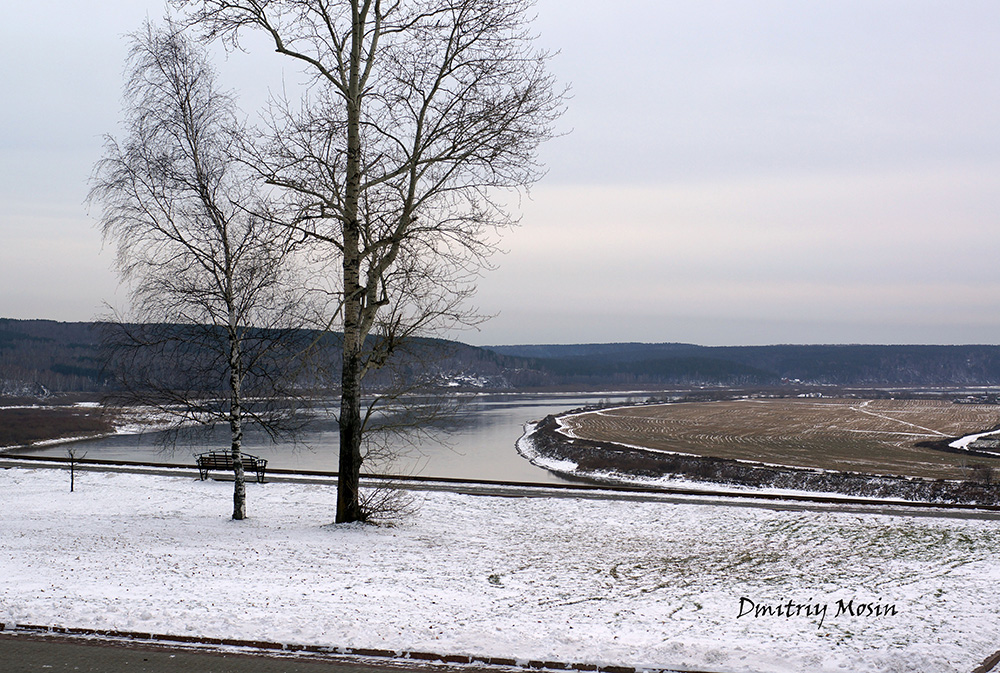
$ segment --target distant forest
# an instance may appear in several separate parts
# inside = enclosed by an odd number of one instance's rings
[[[786,384],[857,386],[967,386],[1000,385],[1000,346],[984,345],[936,346],[904,345],[791,345],[708,347],[675,343],[647,344],[641,343],[475,347],[453,341],[418,339],[393,368],[431,388],[453,390],[631,389],[687,385],[772,386]],[[113,388],[113,377],[103,370],[99,328],[95,323],[0,319],[0,396],[39,397],[58,392],[103,392]],[[330,335],[323,346],[336,356],[338,335]],[[376,373],[369,382],[377,388],[380,380]]]
[[[40,320],[22,320],[0,319],[0,394],[7,396],[41,396],[49,392],[97,391],[105,387],[106,380],[101,370],[98,334],[92,323],[68,323]]]
[[[608,344],[497,346],[490,349],[500,354],[529,359],[537,371],[550,373],[561,384],[595,384],[599,382],[620,384],[671,383],[738,385],[775,385],[792,382],[817,385],[861,386],[972,386],[1000,384],[1000,345],[789,345],[709,347],[676,343],[647,344],[639,343]]]

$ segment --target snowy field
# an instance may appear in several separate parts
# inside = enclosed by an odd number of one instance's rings
[[[968,672],[1000,647],[1000,606],[998,602],[1000,521],[788,511],[692,504],[417,494],[417,513],[393,527],[329,526],[336,494],[330,485],[248,484],[250,520],[231,522],[231,484],[180,477],[91,472],[77,473],[76,493],[69,493],[68,473],[57,469],[0,469],[0,622],[153,632],[282,642],[714,671]]]

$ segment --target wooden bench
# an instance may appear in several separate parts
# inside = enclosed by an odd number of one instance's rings
[[[213,469],[233,471],[232,453],[228,451],[220,451],[218,452],[207,452],[196,455],[196,460],[202,481],[207,479],[209,471]],[[242,453],[241,458],[245,472],[256,472],[258,483],[264,483],[267,460],[248,454]]]

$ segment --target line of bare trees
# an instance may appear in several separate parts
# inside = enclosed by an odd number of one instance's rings
[[[125,101],[124,138],[110,138],[93,180],[92,200],[100,205],[104,236],[118,247],[118,271],[131,290],[131,310],[114,316],[108,339],[127,402],[151,403],[184,423],[229,423],[236,481],[233,518],[247,516],[241,457],[242,428],[253,422],[277,436],[294,428],[294,401],[317,388],[339,392],[340,454],[336,522],[364,521],[372,514],[359,489],[366,439],[380,406],[399,394],[365,395],[365,374],[388,367],[411,338],[476,324],[482,318],[468,300],[501,231],[516,221],[503,203],[506,194],[524,189],[542,176],[536,153],[562,109],[563,97],[546,68],[549,55],[534,45],[526,0],[174,0],[175,18],[133,34]],[[215,40],[236,51],[250,31],[266,36],[278,55],[299,67],[307,82],[297,96],[274,95],[253,126],[243,122],[234,96],[220,89],[205,47]],[[343,335],[340,366],[325,369],[315,358],[317,330]]]

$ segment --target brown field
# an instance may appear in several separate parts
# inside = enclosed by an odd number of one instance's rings
[[[90,436],[105,434],[113,431],[111,424],[102,417],[101,409],[92,407],[53,406],[49,407],[0,407],[0,449],[23,446],[39,441]]]
[[[937,400],[820,399],[755,399],[642,406],[596,411],[562,419],[567,428],[580,438],[634,445],[660,450],[723,458],[741,459],[779,465],[811,467],[843,471],[953,479],[969,478],[971,464],[989,465],[1000,472],[1000,460],[945,452],[913,446],[918,442],[960,436],[990,429],[1000,423],[1000,405],[955,404]]]

